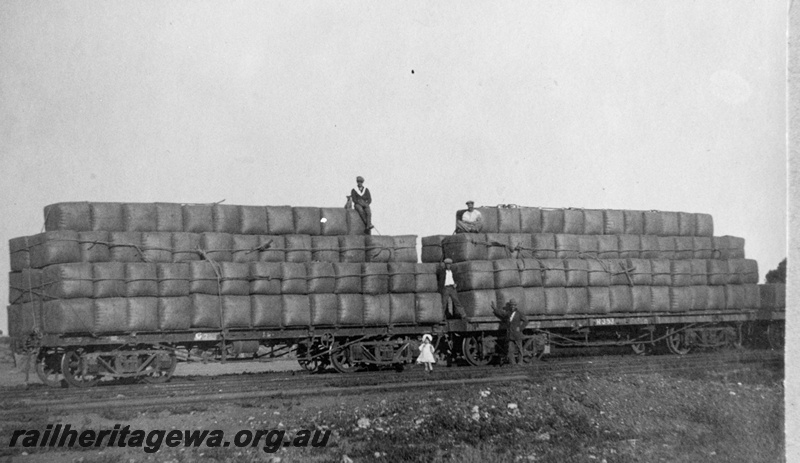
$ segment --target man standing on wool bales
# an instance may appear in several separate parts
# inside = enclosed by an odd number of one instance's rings
[[[369,189],[363,186],[364,178],[359,175],[356,180],[357,182],[357,187],[351,190],[350,198],[352,199],[355,208],[365,225],[365,234],[371,234],[371,229],[375,227],[371,224],[371,212],[370,208],[371,200],[371,195]]]

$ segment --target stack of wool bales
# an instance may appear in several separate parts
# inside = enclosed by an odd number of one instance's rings
[[[461,300],[469,317],[492,316],[491,302],[503,306],[511,297],[520,302],[526,313],[540,315],[631,313],[636,312],[682,312],[712,310],[735,310],[759,308],[761,297],[757,262],[744,258],[744,239],[730,236],[713,237],[713,221],[711,215],[678,212],[615,210],[546,209],[527,208],[479,208],[483,216],[485,233],[423,237],[423,262],[430,262],[450,258],[455,262],[453,269]]]
[[[104,203],[58,203],[45,208],[45,233],[9,240],[11,256],[9,323],[11,336],[23,336],[35,328],[47,334],[150,332],[217,329],[273,329],[313,326],[364,326],[442,322],[443,315],[434,264],[417,264],[416,236],[364,236],[362,222],[353,209],[307,207]]]

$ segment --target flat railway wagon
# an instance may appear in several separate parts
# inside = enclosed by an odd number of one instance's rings
[[[693,349],[741,345],[745,339],[765,336],[774,348],[782,348],[785,300],[784,285],[759,285],[756,262],[744,258],[744,239],[713,236],[710,216],[686,213],[525,208],[479,208],[486,219],[486,233],[443,235],[423,238],[422,264],[417,262],[416,236],[364,236],[354,210],[276,206],[252,206],[115,203],[60,203],[45,207],[45,233],[11,240],[9,327],[16,352],[36,355],[37,372],[46,385],[88,387],[105,378],[140,378],[151,383],[169,381],[180,357],[226,360],[294,355],[303,367],[316,371],[330,366],[342,373],[368,366],[402,366],[414,360],[420,335],[431,332],[439,353],[449,361],[480,365],[499,359],[503,349],[502,329],[491,308],[516,298],[529,319],[521,362],[530,362],[558,347],[593,346],[628,346],[639,355],[659,346],[679,356]],[[443,259],[455,260],[452,269],[467,318],[449,319],[439,292]]]

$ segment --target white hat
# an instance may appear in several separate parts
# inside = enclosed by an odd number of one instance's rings
[[[423,334],[422,338],[423,342],[427,339],[430,342],[432,342],[432,336],[429,334]]]

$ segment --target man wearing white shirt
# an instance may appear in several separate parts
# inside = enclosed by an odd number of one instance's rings
[[[452,305],[452,311],[451,316],[454,318],[459,318],[464,319],[466,316],[462,305],[458,297],[456,286],[451,268],[452,260],[448,258],[444,260],[444,266],[440,268],[440,286],[442,289],[442,299],[443,307],[446,312],[448,300]]]
[[[468,209],[464,211],[461,217],[457,222],[456,233],[478,233],[482,230],[483,222],[481,211],[474,209],[474,202],[470,200],[466,202]]]

